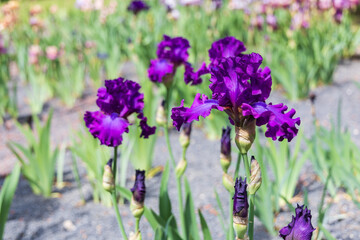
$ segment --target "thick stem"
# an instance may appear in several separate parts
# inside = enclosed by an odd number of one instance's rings
[[[247,153],[243,154],[242,155],[244,163],[246,176],[247,178],[247,182],[251,181],[250,180],[250,167],[248,158]]]
[[[233,195],[229,194],[230,197],[229,202],[229,221],[230,219],[229,224],[229,238],[227,239],[234,239],[233,221],[233,201],[232,196]]]
[[[112,194],[112,201],[116,215],[117,221],[122,234],[124,240],[126,240],[128,239],[123,225],[121,216],[119,210],[117,201],[116,190],[116,179],[117,161],[117,151],[118,147],[114,147],[114,153],[112,171],[113,169],[113,173],[115,185],[114,191],[113,189]]]
[[[121,216],[118,208],[116,194],[115,196],[115,191],[113,191],[112,196],[112,203],[113,203],[116,215],[118,224],[122,234],[123,239],[126,240],[128,239],[126,235],[126,233],[123,225]]]
[[[241,160],[241,153],[239,152],[238,156],[235,170],[234,179],[235,181],[238,177],[239,171]]]
[[[135,232],[136,234],[139,230],[139,228],[140,218],[136,218],[135,228]]]
[[[184,238],[186,236],[185,221],[183,209],[183,200],[182,193],[181,180],[181,176],[180,178],[176,178],[177,189],[178,193],[178,200],[179,214],[181,223],[181,227]],[[164,128],[164,135],[165,133],[166,142],[170,157],[172,166],[175,174],[176,164],[172,150],[170,141],[168,128],[168,124],[166,124]],[[169,115],[169,103],[171,96],[172,88],[168,89],[167,90],[167,91],[165,103],[165,113],[168,121]]]
[[[255,199],[255,194],[251,194],[249,195],[250,200],[249,207],[249,218],[248,231],[248,235],[250,240],[253,240],[254,230],[254,215]]]

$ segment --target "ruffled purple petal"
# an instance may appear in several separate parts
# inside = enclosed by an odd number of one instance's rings
[[[126,119],[122,118],[116,113],[109,115],[105,115],[102,111],[91,112],[87,111],[84,116],[85,123],[88,128],[90,132],[94,137],[99,139],[102,144],[112,147],[116,147],[122,143],[122,134],[125,132],[129,132],[128,126],[130,125]]]
[[[151,135],[153,135],[155,133],[156,129],[155,125],[154,127],[150,127],[147,123],[147,118],[142,116],[142,118],[140,122],[140,126],[142,130],[140,137],[147,138]]]
[[[213,91],[212,98],[218,100],[220,105],[232,108],[238,108],[244,103],[250,103],[266,100],[270,94],[272,82],[270,74],[270,69],[266,67],[263,70],[259,67],[262,62],[262,57],[258,54],[253,53],[249,55],[243,55],[240,57],[231,57],[224,59],[217,65],[210,65],[211,79],[210,78],[211,83],[209,87]]]
[[[187,108],[183,106],[184,102],[184,100],[183,99],[179,107],[176,107],[172,108],[172,113],[171,117],[173,120],[173,124],[176,128],[179,131],[183,123],[187,123],[191,122],[195,120],[199,121],[199,117],[201,116],[205,118],[209,115],[212,109],[216,109],[222,111],[223,109],[224,108],[220,107],[217,101],[212,99],[210,101],[206,95],[198,93],[195,97],[194,101],[191,107]]]
[[[242,105],[243,115],[246,116],[251,115],[256,119],[256,125],[259,126],[266,124],[267,128],[265,135],[266,137],[270,137],[275,141],[278,137],[279,142],[286,138],[290,142],[297,133],[298,131],[295,125],[300,125],[300,117],[292,119],[296,112],[294,109],[292,109],[286,113],[284,112],[289,108],[282,103],[277,105],[267,104],[263,102],[258,102],[250,105],[245,103]]]
[[[298,204],[296,210],[295,208],[296,216],[292,216],[292,220],[287,226],[283,228],[279,231],[280,237],[281,237],[285,240],[311,240],[313,231],[316,229],[312,227],[311,220],[311,211],[306,208],[304,210],[304,206],[300,206]]]
[[[169,60],[165,59],[154,59],[150,61],[150,66],[148,70],[148,77],[149,77],[151,81],[155,82],[159,82],[159,83],[163,81],[163,77],[167,75],[168,74],[172,74],[174,70],[174,66],[173,65]]]
[[[178,65],[187,62],[189,56],[187,51],[190,46],[190,45],[187,39],[180,37],[176,37],[172,38],[166,35],[164,35],[164,40],[159,43],[157,51],[157,55],[159,59],[166,59],[170,60],[173,64]]]
[[[221,59],[224,58],[239,56],[241,55],[241,53],[246,51],[246,48],[242,42],[231,36],[230,36],[219,40],[213,43],[209,52],[210,61],[214,64],[218,64]]]
[[[185,68],[184,79],[185,83],[187,84],[191,83],[191,85],[197,85],[202,83],[202,81],[201,76],[205,74],[209,73],[209,71],[207,67],[205,62],[202,64],[198,71],[194,72],[193,69],[193,68],[190,63],[186,62],[185,64]]]
[[[111,80],[105,80],[105,87],[98,88],[98,98],[96,102],[99,107],[104,113],[108,114],[117,113],[120,117],[125,118],[131,114],[135,112],[137,113],[141,112],[144,106],[144,98],[143,94],[139,92],[140,86],[138,83],[129,80],[125,80],[122,78]]]

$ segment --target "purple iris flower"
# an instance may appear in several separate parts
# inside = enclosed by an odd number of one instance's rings
[[[231,36],[229,36],[214,42],[208,52],[209,52],[209,56],[211,63],[215,65],[220,63],[219,62],[224,58],[233,57],[237,56],[241,56],[242,53],[246,51],[246,47],[245,47],[244,43],[235,38]]]
[[[137,170],[136,171],[136,177],[135,182],[133,188],[131,188],[131,192],[133,193],[134,200],[139,203],[143,203],[145,198],[146,189],[145,182],[145,171]]]
[[[140,126],[142,130],[140,137],[148,138],[151,135],[155,133],[155,127],[149,127],[147,124],[147,118],[143,116],[144,100],[144,95],[139,92],[140,86],[139,84],[130,80],[125,80],[122,78],[111,80],[105,80],[105,87],[98,88],[98,97],[96,102],[100,110],[93,112],[87,111],[84,116],[85,123],[92,135],[100,140],[101,144],[113,147],[120,145],[122,142],[122,134],[129,131],[129,124],[128,118],[132,113],[137,114],[137,116],[140,120]]]
[[[242,218],[247,218],[248,216],[248,210],[249,206],[247,196],[247,188],[246,177],[243,182],[242,177],[238,178],[237,177],[235,184],[234,189],[235,187],[235,192],[233,198],[234,202],[233,203],[233,216],[238,216]]]
[[[238,127],[242,127],[247,120],[256,119],[256,126],[266,125],[267,129],[265,136],[281,141],[285,138],[291,141],[298,131],[295,125],[300,125],[300,118],[293,119],[295,112],[294,108],[286,113],[287,106],[283,104],[272,105],[264,102],[270,96],[272,82],[270,69],[266,67],[263,69],[259,68],[263,60],[260,54],[252,53],[251,54],[234,57],[223,58],[218,64],[210,64],[211,82],[209,87],[212,91],[212,97],[211,101],[206,95],[197,94],[191,108],[183,107],[184,100],[182,100],[181,105],[172,109],[172,114],[173,124],[179,131],[182,124],[198,120],[200,116],[207,117],[213,109],[224,111],[229,115],[230,122]]]
[[[188,51],[190,45],[187,39],[180,37],[176,37],[172,38],[164,34],[164,40],[159,43],[157,51],[157,59],[152,59],[148,71],[148,76],[151,81],[160,83],[161,82],[166,83],[171,82],[176,72],[177,68],[181,65],[185,65],[185,70],[184,77],[186,84],[196,85],[202,83],[200,76],[209,72],[204,62],[198,71],[194,72],[193,68],[189,62],[187,61],[189,56]]]
[[[133,12],[136,16],[139,12],[144,11],[145,11],[149,9],[149,7],[144,1],[138,0],[134,0],[128,5],[127,10]]]
[[[312,214],[311,216],[311,211],[306,208],[304,210],[304,206],[300,206],[298,204],[295,210],[296,216],[292,216],[292,220],[287,226],[283,228],[279,231],[280,237],[281,237],[285,240],[311,240],[313,231],[316,229],[312,226],[311,222]]]

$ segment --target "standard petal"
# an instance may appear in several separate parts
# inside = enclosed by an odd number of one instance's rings
[[[242,105],[243,115],[245,116],[252,115],[256,120],[257,127],[266,124],[267,130],[265,134],[266,137],[270,137],[275,141],[278,137],[279,142],[286,138],[290,142],[294,136],[296,136],[298,130],[295,125],[300,125],[300,117],[293,119],[293,117],[296,113],[294,109],[292,109],[286,113],[284,112],[289,108],[282,103],[277,105],[267,104],[263,102],[258,102],[250,105],[245,103]]]
[[[144,106],[144,98],[143,94],[139,92],[140,88],[141,88],[139,84],[130,80],[124,80],[122,77],[117,79],[111,80],[105,80],[105,87],[99,88],[97,96],[99,97],[96,102],[99,107],[101,111],[109,115],[113,113],[118,113],[122,118],[126,118],[131,114],[135,112],[137,113],[141,112]]]
[[[128,121],[118,116],[120,115],[116,113],[109,115],[104,114],[100,111],[92,112],[87,111],[84,116],[85,123],[88,128],[90,132],[94,137],[99,139],[102,144],[112,147],[119,146],[122,142],[122,134],[129,131],[128,126],[130,125]]]
[[[199,92],[195,97],[194,101],[191,107],[187,108],[183,106],[184,102],[182,99],[181,106],[172,108],[172,113],[171,117],[173,120],[173,124],[176,128],[179,131],[183,123],[187,123],[191,122],[195,120],[199,121],[199,117],[201,116],[205,118],[205,117],[209,116],[212,109],[216,109],[221,111],[224,109],[223,108],[219,106],[218,102],[215,100],[209,100],[207,96],[203,94],[202,96]]]
[[[155,82],[159,82],[159,83],[163,81],[163,77],[167,75],[168,74],[172,74],[174,70],[173,65],[169,60],[165,59],[153,59],[155,60],[151,60],[149,69],[148,70],[148,77],[149,77],[151,81]]]
[[[211,49],[208,50],[209,54],[210,60],[212,64],[218,64],[221,59],[224,58],[239,56],[244,52],[246,51],[246,48],[242,42],[231,36],[223,38],[217,41],[212,44]]]
[[[190,45],[187,39],[180,37],[176,37],[172,38],[166,35],[164,35],[164,40],[160,42],[158,46],[157,53],[158,58],[163,59],[167,59],[169,60],[176,65],[179,65],[183,63],[187,62],[189,56],[187,51],[190,46]]]

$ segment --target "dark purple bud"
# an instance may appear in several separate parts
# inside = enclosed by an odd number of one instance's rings
[[[248,214],[248,208],[249,206],[247,196],[247,186],[246,179],[245,177],[244,182],[241,177],[236,179],[235,186],[235,193],[233,197],[234,202],[233,205],[233,216],[238,216],[242,218],[247,218]]]
[[[146,189],[145,184],[145,171],[137,170],[136,171],[136,177],[135,182],[133,188],[131,188],[131,192],[133,193],[133,197],[135,201],[139,203],[143,203],[145,198]]]
[[[187,148],[189,146],[190,142],[190,138],[192,126],[192,122],[188,123],[184,123],[182,127],[182,132],[181,132],[179,140],[181,145],[183,148]]]
[[[187,123],[183,124],[182,130],[184,134],[185,135],[189,137],[190,137],[192,128],[192,121],[191,123]]]
[[[110,158],[106,165],[107,165],[111,168],[112,168],[113,158]]]
[[[304,205],[302,206],[297,205],[297,208],[295,209],[296,217],[292,216],[292,221],[286,227],[282,228],[279,232],[279,236],[283,238],[285,240],[311,240],[313,231],[316,229],[312,227],[311,220],[311,211],[307,209],[307,206],[304,210]]]
[[[230,156],[231,154],[231,141],[230,137],[231,129],[229,126],[225,129],[224,127],[222,131],[221,146],[221,154],[223,154],[225,156]]]
[[[131,2],[128,7],[127,10],[133,12],[135,15],[142,11],[145,11],[149,9],[149,6],[144,2],[140,0],[135,0]]]

